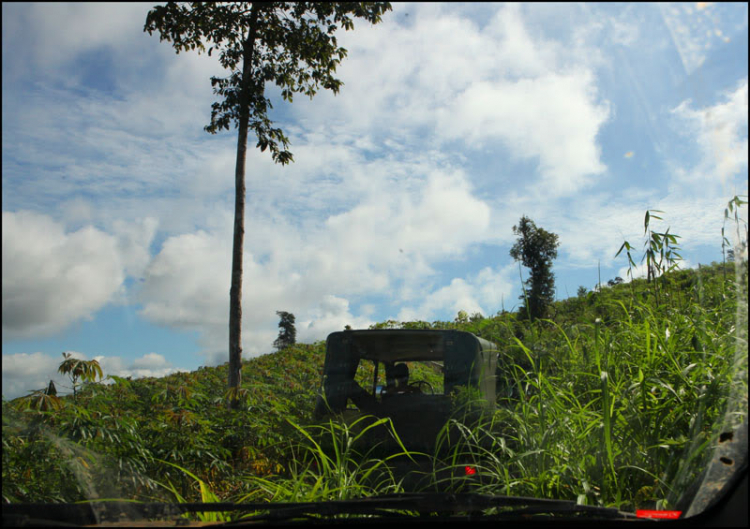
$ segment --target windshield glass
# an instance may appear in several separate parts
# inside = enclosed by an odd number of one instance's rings
[[[3,3],[2,65],[3,504],[59,504],[116,499],[147,503],[236,502],[258,504],[253,511],[184,514],[194,520],[234,520],[290,503],[385,498],[397,493],[462,493],[568,501],[588,516],[611,516],[600,506],[643,516],[691,516],[703,512],[747,457],[748,4],[699,2],[674,4],[314,3],[121,4]],[[466,506],[442,501],[402,508],[410,513],[467,513]],[[482,503],[486,517],[515,507]],[[556,510],[567,504],[528,503],[525,508]]]

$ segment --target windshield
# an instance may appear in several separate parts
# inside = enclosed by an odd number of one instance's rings
[[[249,503],[256,511],[185,513],[191,519],[227,521],[302,501],[333,506],[310,516],[336,516],[339,501],[392,498],[396,494],[475,494],[539,500],[523,508],[564,512],[604,518],[617,511],[642,516],[694,516],[707,508],[747,460],[748,9],[745,3],[670,4],[318,3],[121,4],[3,3],[2,137],[3,504],[53,504],[109,500],[178,504],[202,502]],[[420,501],[400,510],[409,514],[467,513],[511,513],[514,504]]]

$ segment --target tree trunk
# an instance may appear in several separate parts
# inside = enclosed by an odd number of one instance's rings
[[[232,272],[230,294],[229,337],[229,361],[228,384],[230,395],[228,405],[230,409],[238,409],[240,402],[237,392],[241,388],[242,345],[241,341],[243,260],[244,240],[244,216],[246,188],[245,183],[245,168],[249,119],[249,102],[253,52],[256,35],[258,13],[255,2],[252,7],[250,30],[244,47],[242,92],[240,96],[240,112],[235,177],[235,213],[233,243]]]

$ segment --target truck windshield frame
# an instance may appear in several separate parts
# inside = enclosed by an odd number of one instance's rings
[[[384,392],[377,390],[381,363],[386,367],[386,380],[391,380],[390,369],[401,363],[420,362],[438,366],[444,377],[443,390],[434,396],[446,396],[462,387],[476,388],[488,407],[495,407],[496,368],[498,348],[495,344],[467,332],[454,330],[424,330],[380,329],[376,330],[349,330],[332,333],[327,337],[323,381],[316,409],[316,416],[343,412],[351,398],[361,411],[379,415],[378,410],[373,408],[362,410],[353,395],[363,390],[376,399]],[[358,368],[364,367],[363,361],[373,362],[374,374],[369,391],[355,383]]]

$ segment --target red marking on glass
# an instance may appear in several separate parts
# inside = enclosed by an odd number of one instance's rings
[[[654,510],[636,510],[636,516],[640,518],[665,519],[678,519],[682,512],[680,511],[674,511],[668,510],[664,511]]]

